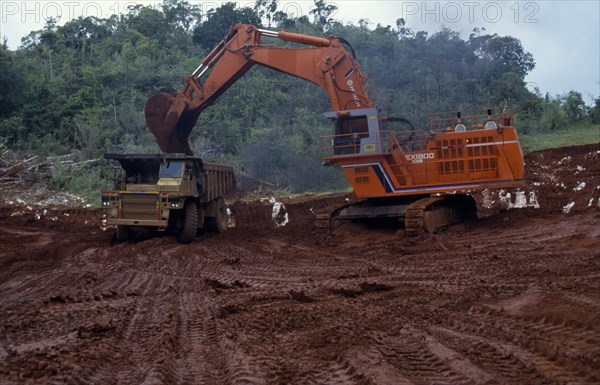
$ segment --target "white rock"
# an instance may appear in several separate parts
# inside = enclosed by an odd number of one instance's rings
[[[529,201],[528,206],[533,208],[538,209],[540,208],[539,201],[538,203],[537,197],[534,191],[531,191],[529,194]]]
[[[525,192],[521,191],[519,191],[516,193],[515,202],[513,208],[523,208],[527,207],[527,199],[525,195]]]
[[[557,163],[560,165],[568,163],[572,160],[572,157],[570,156],[568,156],[563,158]]]
[[[273,203],[272,213],[272,217],[273,223],[278,227],[286,226],[289,222],[289,216],[287,212],[284,203],[278,202],[272,197],[269,202]]]
[[[572,209],[575,204],[575,202],[570,202],[562,208],[563,213],[567,214],[568,213],[569,213],[571,209]]]
[[[509,192],[505,192],[505,191],[501,189],[499,192],[499,199],[500,203],[508,209],[510,209],[514,206],[513,205],[511,198],[511,194]]]

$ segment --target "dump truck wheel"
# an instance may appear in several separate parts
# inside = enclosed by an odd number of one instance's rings
[[[131,227],[122,225],[118,225],[117,227],[116,236],[117,242],[125,242],[129,240],[131,233],[130,228]]]
[[[208,217],[206,221],[208,230],[212,232],[221,233],[225,231],[228,227],[229,217],[227,212],[227,208],[224,201],[222,197],[220,197],[215,200],[216,208],[214,217]]]
[[[186,203],[184,210],[184,214],[183,225],[179,231],[177,236],[179,243],[191,243],[194,238],[196,234],[198,223],[198,207],[195,201],[191,201]]]
[[[197,235],[202,232],[206,217],[205,216],[204,207],[200,204],[196,206],[198,207],[198,213],[197,218],[198,216],[198,221],[196,225],[196,235]]]

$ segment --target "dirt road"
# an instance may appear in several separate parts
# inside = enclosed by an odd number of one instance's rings
[[[507,211],[433,235],[407,239],[402,228],[385,228],[352,223],[342,225],[333,235],[321,233],[311,227],[314,208],[326,203],[323,199],[304,198],[287,202],[291,223],[275,230],[268,221],[270,206],[256,202],[233,204],[239,223],[224,234],[200,237],[190,245],[181,245],[168,235],[124,244],[111,243],[112,231],[101,230],[101,211],[31,208],[19,204],[0,207],[0,384],[13,384],[415,384],[600,384],[600,187],[598,145],[528,155],[528,191],[535,191],[541,207]],[[562,208],[575,201],[566,214]]]

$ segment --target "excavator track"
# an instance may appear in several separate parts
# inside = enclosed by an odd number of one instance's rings
[[[409,205],[385,206],[362,206],[366,201],[358,201],[329,205],[317,211],[314,223],[316,229],[327,230],[335,230],[336,216],[340,220],[355,219],[391,218],[396,217],[404,219],[406,235],[417,235],[425,232],[432,233],[441,228],[464,221],[474,209],[462,195],[451,195],[423,198],[413,202]]]
[[[335,204],[327,206],[319,210],[316,214],[314,222],[315,228],[321,230],[325,230],[330,231],[334,229],[334,224],[335,216],[343,209],[357,204],[357,202],[349,202],[351,203],[339,204]]]
[[[432,197],[420,199],[412,203],[408,208],[405,215],[405,230],[408,235],[417,235],[424,232],[432,233],[441,228],[467,220],[473,209],[461,195],[450,195],[446,196]]]
[[[412,203],[407,210],[405,216],[405,230],[407,234],[412,235],[416,235],[421,233],[427,229],[424,216],[425,213],[428,208],[433,205],[444,200],[444,197],[431,197],[429,198],[424,198]]]

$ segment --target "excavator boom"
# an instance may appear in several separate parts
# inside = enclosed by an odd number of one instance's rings
[[[260,29],[254,26],[245,24],[237,24],[228,30],[223,40],[202,60],[200,65],[190,76],[186,77],[182,90],[177,94],[159,93],[152,96],[148,101],[145,108],[145,116],[148,127],[155,136],[161,150],[168,153],[192,153],[188,142],[188,138],[202,111],[211,104],[256,63],[260,65],[307,80],[323,88],[329,96],[333,110],[348,110],[373,107],[374,103],[369,98],[365,89],[366,79],[353,55],[348,52],[342,44],[345,40],[332,36],[325,38],[294,33],[283,30],[277,32]],[[277,38],[282,41],[309,46],[296,48],[275,46],[261,43],[263,37]]]

